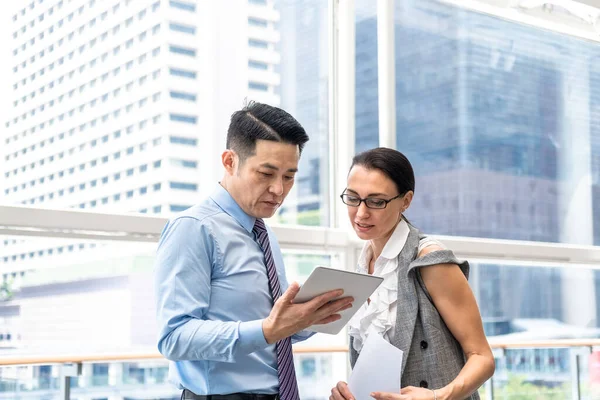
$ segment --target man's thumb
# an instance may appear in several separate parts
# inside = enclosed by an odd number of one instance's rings
[[[296,282],[292,282],[289,286],[287,290],[283,293],[282,298],[286,303],[292,302],[298,293],[300,289],[300,285]]]

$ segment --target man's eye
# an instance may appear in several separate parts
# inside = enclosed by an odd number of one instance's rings
[[[270,173],[260,172],[260,174],[266,177],[270,177],[274,175]]]
[[[293,180],[294,178],[294,176],[285,176],[284,178],[289,181]]]

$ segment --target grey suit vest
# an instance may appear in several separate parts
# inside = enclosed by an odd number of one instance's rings
[[[409,225],[410,231],[406,244],[399,255],[398,278],[398,292],[397,315],[395,337],[391,340],[392,344],[404,352],[402,366],[401,387],[412,386],[438,389],[446,385],[456,378],[465,363],[465,357],[461,347],[447,327],[432,301],[421,278],[418,268],[444,263],[457,264],[468,279],[469,269],[468,262],[457,260],[451,250],[435,251],[417,259],[420,235],[417,229]],[[353,340],[351,336],[350,341],[350,360],[353,367],[359,355],[353,348]],[[473,400],[480,400],[479,394],[476,392],[466,399]]]

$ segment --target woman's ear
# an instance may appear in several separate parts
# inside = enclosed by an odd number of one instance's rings
[[[414,192],[412,191],[408,191],[403,197],[401,200],[402,202],[402,207],[404,213],[409,207],[412,201],[414,194]]]

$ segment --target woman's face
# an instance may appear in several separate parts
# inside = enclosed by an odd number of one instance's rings
[[[358,207],[348,206],[348,213],[352,226],[359,238],[366,240],[375,240],[389,237],[399,221],[403,212],[410,204],[413,192],[409,191],[404,195],[389,202],[385,208],[381,209],[368,208],[363,200]],[[346,194],[363,199],[370,198],[389,200],[399,195],[397,188],[394,182],[378,169],[368,169],[357,164],[351,170],[348,176]]]

